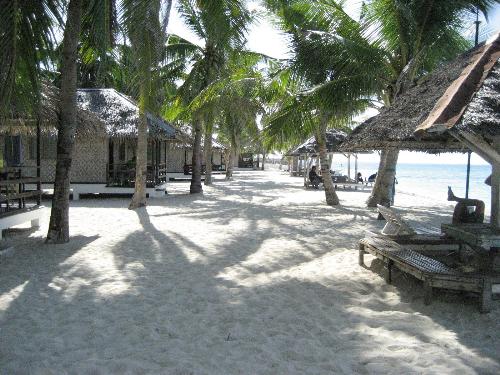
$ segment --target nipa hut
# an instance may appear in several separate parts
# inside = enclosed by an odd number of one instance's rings
[[[395,101],[392,106],[381,110],[380,114],[368,120],[355,129],[340,148],[347,151],[382,149],[397,149],[433,152],[456,151],[475,151],[492,165],[493,172],[491,180],[492,191],[491,214],[491,223],[494,231],[500,230],[500,83],[500,33],[489,41],[463,54],[453,61],[437,69]],[[496,238],[495,244],[500,247],[500,238]],[[478,233],[477,227],[473,232]]]
[[[306,184],[306,178],[312,165],[319,165],[319,146],[316,141],[315,137],[311,137],[303,143],[286,153],[286,155],[289,159],[289,171],[291,176],[303,176]],[[326,143],[330,168],[332,164],[334,154],[340,154],[345,155],[348,161],[347,165],[348,169],[348,179],[351,180],[351,158],[354,158],[354,176],[357,176],[358,166],[358,157],[356,153],[346,152],[341,152],[340,147],[347,138],[347,133],[340,130],[333,129],[326,132]]]
[[[133,191],[135,172],[135,160],[139,111],[135,101],[113,89],[79,89],[77,93],[78,117],[77,131],[70,178],[74,197],[87,193],[129,193]],[[173,127],[157,116],[147,112],[148,130],[148,174],[147,179],[148,195],[158,191],[165,193],[159,187],[167,181],[167,154],[168,144],[179,140],[179,135]],[[37,138],[33,126],[29,126],[21,120],[17,120],[2,128],[0,147],[4,164],[9,167],[37,167]],[[46,110],[43,115],[40,142],[40,175],[42,183],[48,184],[53,183],[55,174],[57,131],[56,132],[57,114]]]
[[[193,156],[191,139],[193,138],[188,135],[183,133],[182,141],[169,143],[167,150],[168,155],[167,162],[167,168],[169,173],[178,173],[189,174],[192,168],[192,156]],[[212,141],[212,171],[225,171],[226,167],[225,156],[226,147],[215,140]],[[202,152],[202,166],[206,165],[204,152]]]
[[[425,77],[414,87],[401,96],[389,107],[381,109],[379,114],[367,120],[355,128],[343,143],[340,149],[347,152],[355,152],[373,150],[393,149],[428,152],[433,153],[458,151],[463,152],[467,151],[466,147],[456,139],[446,134],[429,134],[418,139],[414,133],[416,128],[425,120],[432,110],[435,104],[444,94],[447,89],[462,73],[469,64],[470,59],[476,54],[476,49],[463,54],[453,61],[437,69]]]
[[[421,139],[439,136],[450,136],[457,140],[465,147],[478,154],[491,164],[492,168],[491,184],[491,226],[500,232],[500,33],[497,36],[477,50],[460,76],[449,86],[444,94],[435,104],[431,112],[417,128],[414,133],[416,138]],[[497,243],[500,245],[500,235]]]

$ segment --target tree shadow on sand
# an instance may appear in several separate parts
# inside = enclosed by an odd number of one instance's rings
[[[151,207],[135,211],[141,228],[129,233],[100,254],[98,250],[86,257],[81,251],[89,242],[82,241],[71,249],[42,253],[27,249],[21,252],[16,266],[2,264],[1,298],[12,297],[1,317],[0,372],[9,374],[46,373],[120,374],[125,373],[178,374],[250,374],[413,373],[417,371],[471,373],[494,373],[500,370],[493,339],[487,335],[498,330],[498,305],[489,315],[479,315],[474,304],[460,303],[462,297],[449,294],[429,307],[424,306],[418,282],[396,275],[393,287],[379,278],[380,265],[373,261],[369,270],[359,267],[343,269],[342,265],[357,264],[357,237],[351,228],[362,223],[368,230],[377,231],[384,224],[375,220],[375,213],[356,207],[343,207],[338,210],[322,205],[296,206],[278,206],[249,199],[248,193],[230,185],[219,198],[208,196],[186,197],[180,203],[170,199],[152,202]],[[192,232],[173,232],[162,220],[178,220],[182,218],[194,219],[199,226],[210,225],[221,230],[236,221],[241,223],[219,242],[213,240],[209,231],[204,238],[193,225]],[[477,332],[477,322],[488,328],[488,332]],[[324,263],[331,265],[331,273],[323,264],[320,275],[315,271]],[[19,269],[25,270],[19,278],[13,273]],[[271,188],[264,196],[274,195]],[[126,203],[116,201],[117,208]]]

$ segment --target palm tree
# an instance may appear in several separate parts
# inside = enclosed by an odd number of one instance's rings
[[[372,90],[373,80],[362,71],[356,72],[346,69],[333,69],[327,64],[323,63],[325,51],[319,47],[327,42],[330,25],[327,19],[310,14],[316,10],[312,3],[303,1],[290,2],[270,1],[269,6],[279,15],[282,28],[289,34],[294,55],[287,68],[289,72],[285,76],[289,88],[281,91],[282,97],[277,110],[269,118],[265,133],[268,145],[285,146],[299,142],[305,138],[314,135],[319,147],[320,161],[325,190],[325,197],[328,205],[338,205],[339,201],[331,177],[326,145],[326,132],[329,127],[345,128],[351,121],[353,116],[364,110],[370,103],[368,96]],[[350,25],[345,24],[337,26],[347,29]]]
[[[327,153],[326,136],[327,128],[341,128],[346,129],[351,120],[352,116],[363,111],[370,103],[364,99],[354,99],[348,96],[342,99],[340,95],[332,100],[331,107],[321,105],[318,99],[322,97],[321,88],[327,87],[333,91],[342,91],[341,83],[334,80],[325,85],[307,90],[307,86],[299,86],[300,91],[290,93],[288,98],[282,100],[282,105],[275,113],[271,114],[267,122],[268,124],[264,130],[267,146],[274,146],[282,149],[298,143],[305,138],[313,135],[319,147],[320,163],[325,191],[326,204],[333,206],[340,203],[334,187],[330,173],[330,166]]]
[[[279,14],[286,29],[295,35],[296,69],[304,75],[315,77],[321,70],[337,77],[344,76],[348,87],[354,83],[347,83],[350,79],[363,77],[362,88],[355,97],[360,98],[369,94],[378,96],[387,107],[420,77],[430,71],[437,64],[453,57],[469,45],[460,33],[461,21],[464,13],[476,7],[486,14],[491,4],[500,2],[496,0],[460,0],[451,2],[433,1],[400,1],[374,0],[366,1],[363,5],[360,20],[354,20],[343,10],[343,1],[327,0],[267,0],[268,7]],[[396,167],[398,151],[382,151],[378,175],[372,195],[368,201],[369,206],[380,204],[389,205]],[[329,101],[328,96],[324,96],[320,101]],[[325,94],[332,91],[324,90]]]
[[[60,0],[28,0],[22,1],[0,0],[0,122],[7,116],[15,115],[14,111],[28,114],[37,115],[41,92],[41,82],[45,75],[45,68],[51,65],[54,55],[54,46],[56,42],[55,28],[63,23],[62,18],[62,5]]]
[[[177,101],[186,107],[204,90],[223,75],[230,54],[241,49],[245,42],[245,36],[250,18],[249,13],[240,0],[179,0],[178,6],[180,14],[189,28],[202,42],[201,46],[195,44],[176,36],[171,37],[167,49],[170,59],[186,59],[191,63],[192,67],[182,86],[179,88]],[[211,170],[212,134],[216,115],[210,105],[205,105],[190,114],[194,136],[193,147],[191,193],[199,193],[203,191],[201,183],[201,147],[202,131],[205,130],[205,140],[204,145],[206,168],[205,184],[211,184]]]
[[[69,175],[71,167],[73,146],[76,128],[76,99],[77,77],[77,49],[80,36],[83,0],[70,0],[68,8],[63,40],[61,64],[60,113],[60,121],[58,129],[56,169],[51,213],[48,232],[46,240],[47,243],[63,243],[69,241],[69,204],[70,184]]]
[[[226,151],[226,179],[231,179],[233,167],[243,141],[248,144],[259,140],[259,129],[257,123],[257,116],[266,112],[263,104],[266,99],[265,92],[264,78],[260,66],[273,60],[260,54],[248,51],[234,51],[227,60],[223,76],[213,82],[198,95],[191,103],[189,109],[194,112],[202,108],[210,108],[210,112],[214,114],[213,123],[218,125],[218,136],[228,147]]]
[[[96,0],[89,2],[81,0],[70,0],[67,9],[67,14],[63,37],[60,70],[60,118],[58,130],[56,168],[51,214],[46,242],[51,243],[63,243],[69,241],[69,214],[70,174],[76,127],[76,98],[78,61],[78,48],[83,33],[92,38],[90,43],[105,52],[110,48],[112,39],[110,35],[113,31],[111,14],[113,14],[114,0]],[[99,40],[101,43],[92,43]]]
[[[146,205],[147,148],[147,121],[146,112],[152,109],[155,96],[155,83],[157,76],[157,65],[162,61],[167,28],[171,5],[171,0],[156,0],[152,1],[142,0],[122,0],[122,16],[127,35],[131,42],[139,89],[139,119],[136,164],[135,191],[129,208],[134,209]]]
[[[392,102],[414,84],[417,79],[431,70],[439,62],[453,58],[471,45],[461,36],[464,14],[479,9],[486,15],[489,8],[495,3],[500,3],[498,0],[463,0],[443,3],[431,1],[413,2],[406,4],[386,4],[382,1],[378,0],[367,4],[364,10],[368,25],[377,25],[381,37],[385,42],[384,49],[388,57],[388,61],[393,73],[388,77],[389,85],[384,91],[384,104],[389,107]],[[374,207],[378,204],[389,206],[391,201],[399,150],[384,150],[381,154],[380,164],[373,192],[367,203],[369,207]]]

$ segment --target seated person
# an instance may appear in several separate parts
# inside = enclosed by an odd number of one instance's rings
[[[361,172],[358,172],[356,178],[356,182],[359,183],[364,183],[364,180],[362,176]]]
[[[372,182],[371,183],[375,182],[377,175],[377,173],[373,174],[368,177],[368,182]]]
[[[313,166],[310,171],[309,174],[309,180],[314,187],[318,189],[318,185],[323,182],[321,177],[317,174],[316,170],[316,166]]]

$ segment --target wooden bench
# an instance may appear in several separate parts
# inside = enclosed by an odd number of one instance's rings
[[[439,288],[472,292],[479,293],[480,297],[480,312],[489,312],[491,309],[491,302],[493,298],[494,289],[497,294],[500,287],[500,274],[492,272],[488,273],[465,273],[452,269],[441,262],[413,250],[406,248],[394,241],[385,237],[379,236],[366,238],[359,241],[359,264],[364,267],[364,254],[369,253],[382,260],[385,264],[385,279],[390,284],[392,280],[392,268],[395,267],[406,273],[410,274],[418,279],[423,281],[424,285],[424,304],[430,304],[432,299],[432,294],[433,288]]]
[[[347,190],[347,187],[350,191],[353,187],[354,189],[355,190],[363,190],[371,188],[366,184],[362,183],[348,182],[333,182],[334,186],[334,187],[338,191],[341,186],[343,190]]]
[[[38,228],[40,224],[40,219],[44,212],[45,207],[41,206],[34,206],[34,207],[17,210],[4,214],[0,218],[0,241],[2,238],[2,230],[10,228],[16,225],[23,224],[27,222],[31,222],[31,228]]]

